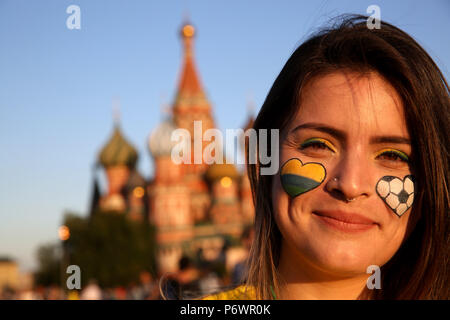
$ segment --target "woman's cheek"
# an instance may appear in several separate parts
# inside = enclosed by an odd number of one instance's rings
[[[272,202],[274,213],[274,217],[278,225],[280,226],[280,223],[283,218],[287,217],[288,213],[289,201],[289,197],[283,189],[281,185],[279,174],[278,174],[273,177],[274,180],[272,186]]]

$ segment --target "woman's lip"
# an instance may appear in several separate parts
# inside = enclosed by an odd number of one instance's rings
[[[379,224],[370,219],[355,213],[351,213],[340,211],[315,211],[314,214],[324,223],[328,226],[332,227],[339,230],[347,232],[353,232],[366,231]]]

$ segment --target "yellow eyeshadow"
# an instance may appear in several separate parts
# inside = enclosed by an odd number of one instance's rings
[[[320,138],[311,138],[309,139],[308,139],[301,144],[301,147],[306,147],[313,144],[315,142],[319,142],[324,144],[334,152],[338,152],[337,151],[333,145],[327,140]]]
[[[407,161],[409,161],[409,159],[408,155],[401,151],[395,149],[385,148],[387,149],[383,149],[378,152],[377,151],[376,157],[377,157],[383,154],[383,153],[390,152],[394,153],[399,156],[402,160]]]

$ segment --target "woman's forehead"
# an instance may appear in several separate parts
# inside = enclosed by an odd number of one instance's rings
[[[311,79],[302,91],[299,110],[291,126],[293,128],[303,123],[311,122],[324,124],[346,131],[352,131],[356,134],[366,134],[370,135],[391,134],[408,137],[407,128],[401,98],[393,87],[379,75],[375,72],[364,74],[349,72],[337,72]]]

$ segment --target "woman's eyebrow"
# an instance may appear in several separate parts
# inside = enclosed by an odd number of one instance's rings
[[[339,140],[344,140],[347,136],[345,132],[341,130],[334,128],[324,124],[316,123],[305,123],[300,125],[299,125],[292,130],[291,133],[293,133],[298,130],[305,129],[311,129],[323,132],[329,134],[333,136]]]
[[[370,142],[373,144],[389,143],[400,144],[409,144],[410,146],[411,142],[410,139],[404,137],[398,136],[375,136],[370,139]]]
[[[342,141],[346,139],[347,135],[345,132],[339,129],[331,127],[327,125],[319,123],[306,123],[299,125],[290,132],[293,133],[298,130],[305,129],[311,129],[323,132],[329,134]],[[391,143],[398,144],[411,144],[410,139],[400,136],[375,136],[370,139],[371,144]]]

